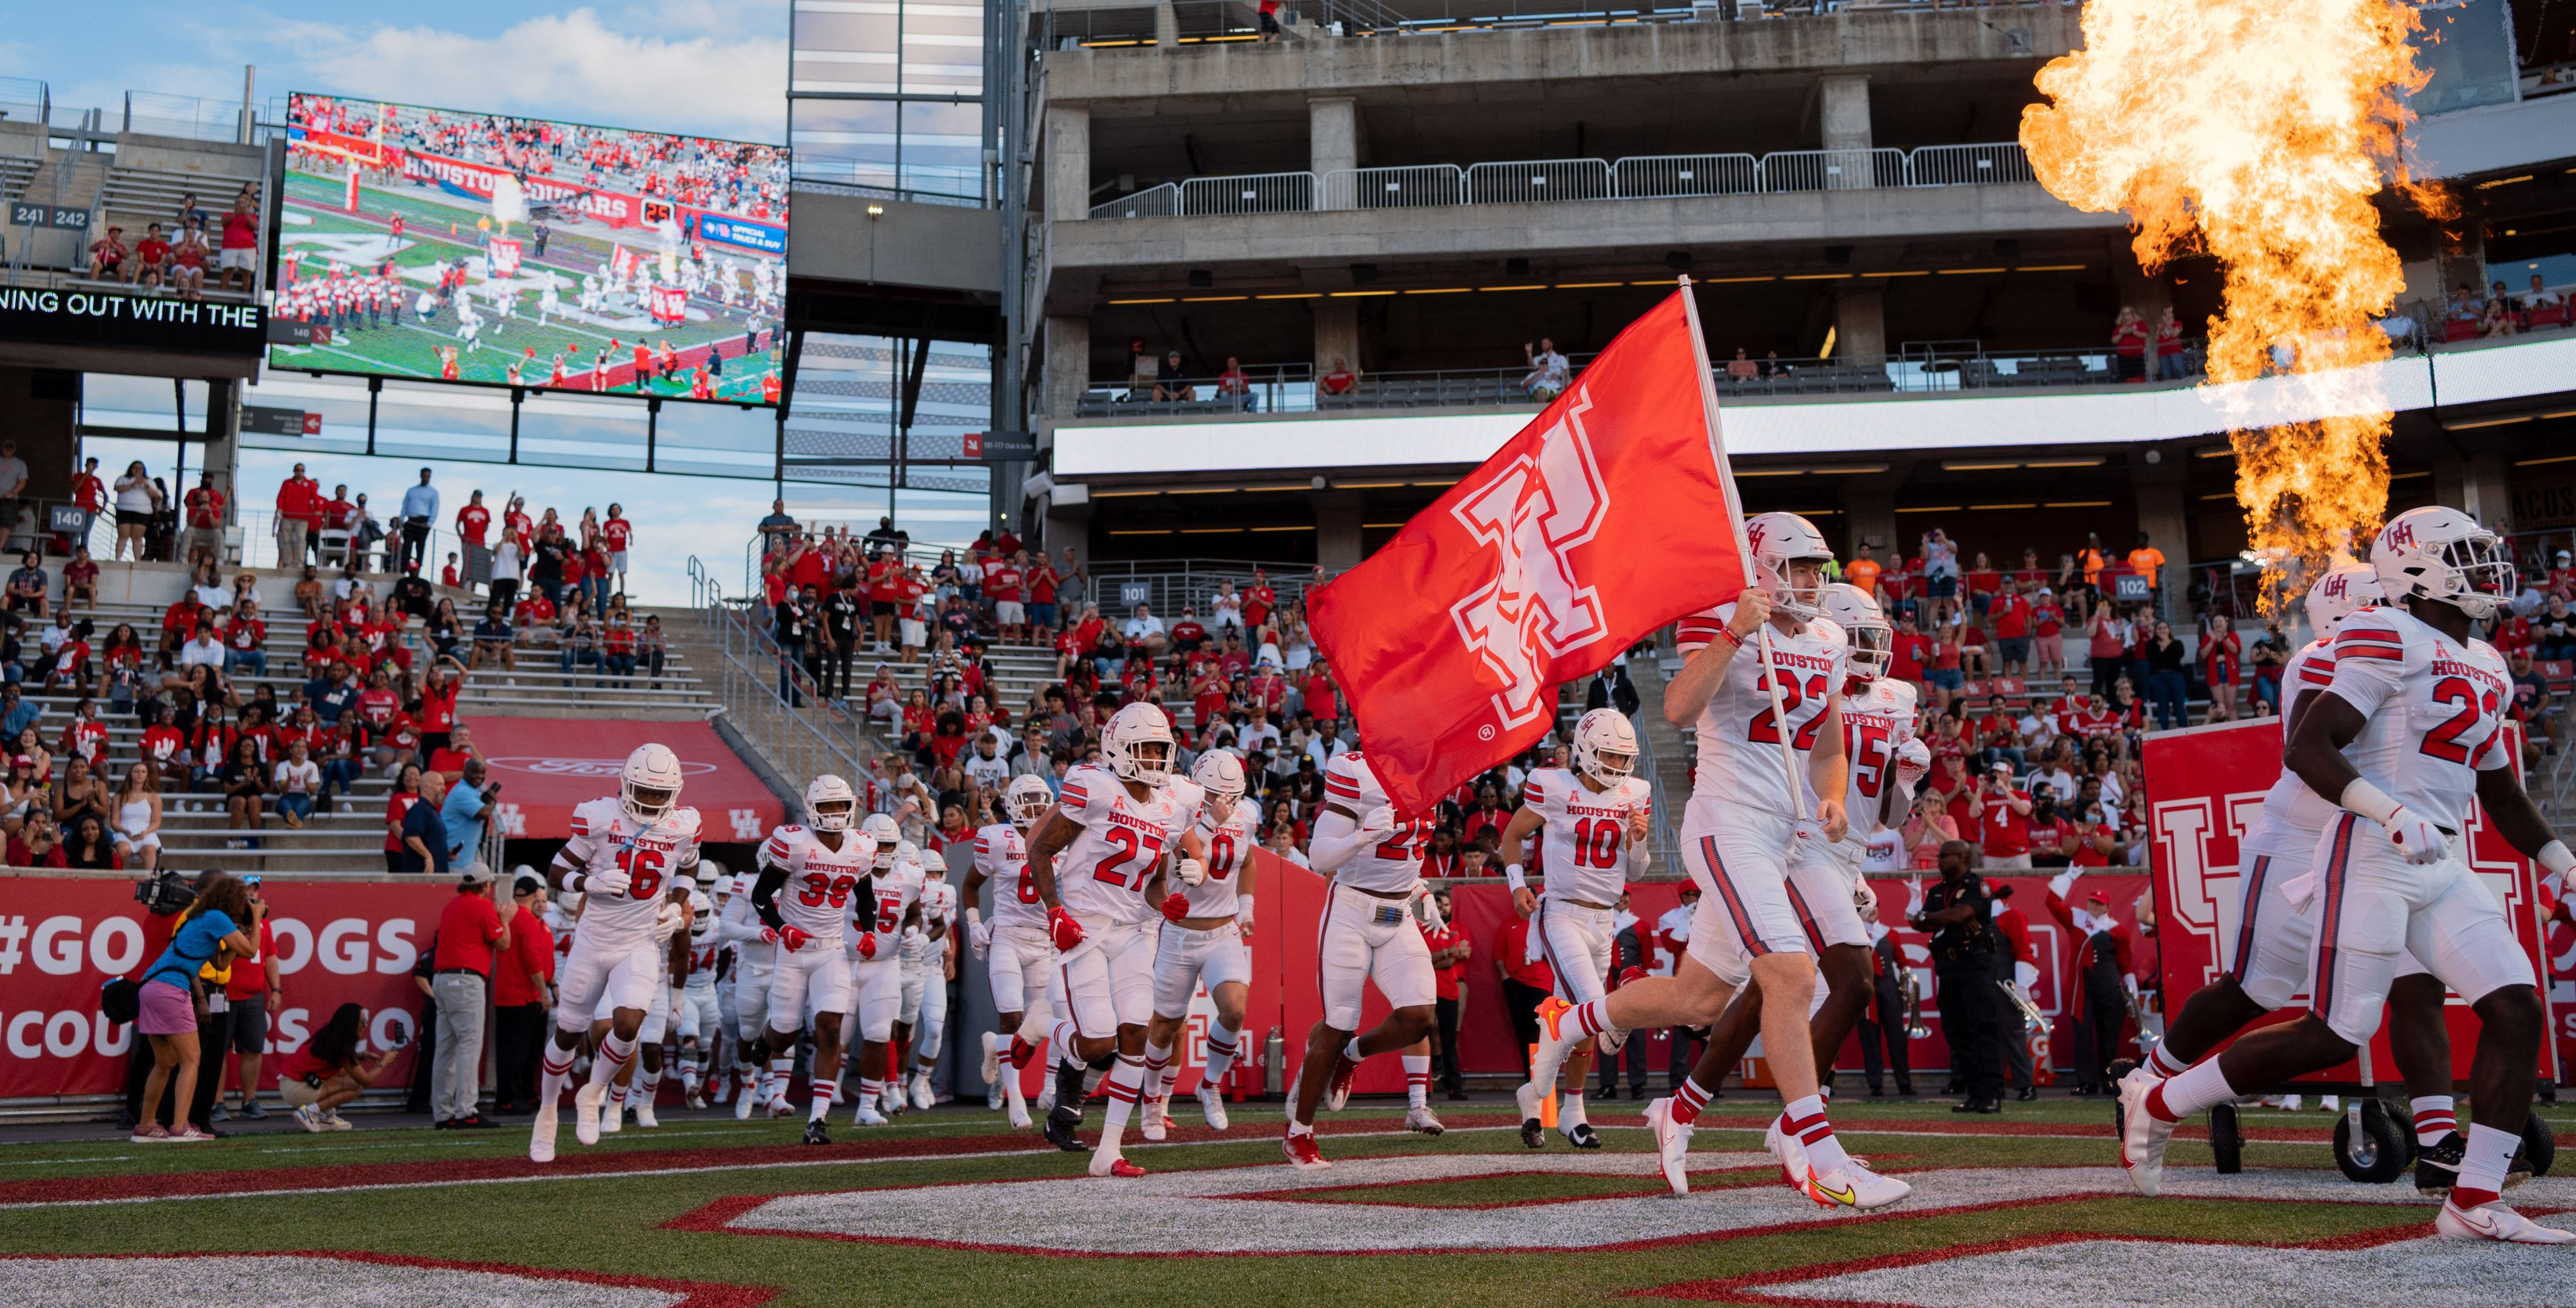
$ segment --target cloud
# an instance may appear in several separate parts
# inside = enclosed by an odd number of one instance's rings
[[[774,142],[784,141],[788,46],[782,34],[723,30],[701,20],[704,6],[667,0],[660,8],[606,20],[589,7],[526,19],[493,36],[476,36],[424,27],[379,26],[357,33],[329,24],[294,23],[277,32],[276,42],[309,79],[295,88],[454,108],[550,117],[571,121]],[[681,40],[664,34],[676,28],[701,33]]]

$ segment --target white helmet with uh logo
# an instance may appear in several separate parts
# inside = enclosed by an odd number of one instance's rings
[[[1005,805],[1010,821],[1024,830],[1031,829],[1044,818],[1055,802],[1055,796],[1044,780],[1033,774],[1022,774],[1011,781],[1005,793]]]
[[[2370,557],[2387,603],[2400,606],[2408,597],[2421,597],[2452,605],[2475,621],[2493,617],[2499,603],[2513,594],[2517,573],[2505,552],[2501,538],[2462,511],[2431,505],[2402,513],[2381,528]]]
[[[1123,780],[1141,783],[1152,788],[1161,788],[1172,778],[1171,765],[1177,749],[1170,722],[1158,706],[1140,701],[1120,708],[1101,729],[1101,750],[1113,773]],[[1149,755],[1147,751],[1154,745],[1160,745],[1159,754]]]
[[[1893,630],[1873,596],[1855,585],[1838,582],[1823,586],[1822,613],[1846,631],[1848,660],[1851,677],[1861,681],[1871,681],[1886,674],[1892,663]]]
[[[901,839],[900,827],[892,815],[883,813],[874,813],[865,818],[860,829],[874,841],[873,869],[878,872],[890,871],[894,866],[896,846]]]
[[[636,748],[621,767],[619,796],[621,812],[640,829],[649,829],[659,824],[675,810],[684,779],[679,761],[669,747],[656,743],[648,743]]]
[[[2314,583],[2304,598],[2303,607],[2315,638],[2329,641],[2353,612],[2380,603],[2383,597],[2378,571],[2370,564],[2347,564],[2332,569]]]
[[[1571,754],[1575,769],[1607,785],[1615,785],[1633,775],[1638,745],[1633,725],[1625,715],[1611,707],[1588,710],[1578,721],[1573,732]]]
[[[1229,749],[1212,749],[1200,757],[1192,769],[1191,779],[1206,792],[1206,806],[1211,817],[1220,823],[1232,814],[1234,805],[1240,801],[1247,789],[1242,761]]]
[[[1793,584],[1790,563],[1797,561],[1831,562],[1834,554],[1817,528],[1801,515],[1785,512],[1767,512],[1746,521],[1746,537],[1753,555],[1749,562],[1754,581],[1767,591],[1775,609],[1804,622],[1822,615],[1822,582],[1804,588]]]
[[[813,779],[805,793],[804,804],[808,827],[816,831],[843,832],[849,830],[857,802],[855,793],[845,780],[834,774],[820,774]]]

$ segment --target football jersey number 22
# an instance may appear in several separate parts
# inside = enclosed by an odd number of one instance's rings
[[[1792,741],[1793,748],[1801,752],[1811,750],[1824,717],[1822,706],[1828,691],[1828,678],[1821,674],[1807,678],[1803,686],[1795,676],[1779,678],[1780,697],[1779,706],[1783,714],[1794,716],[1805,702],[1814,701],[1820,705],[1819,710],[1798,727]],[[1747,740],[1757,743],[1776,743],[1779,739],[1772,708],[1767,703],[1749,720]],[[1757,681],[1755,689],[1768,696],[1767,678]]]

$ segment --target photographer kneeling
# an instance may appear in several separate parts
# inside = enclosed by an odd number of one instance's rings
[[[341,1104],[354,1100],[372,1085],[404,1042],[397,1030],[394,1044],[366,1057],[357,1052],[365,1012],[357,1003],[344,1003],[324,1026],[315,1032],[304,1048],[291,1056],[279,1084],[281,1098],[293,1108],[296,1119],[308,1133],[354,1129],[334,1111]]]

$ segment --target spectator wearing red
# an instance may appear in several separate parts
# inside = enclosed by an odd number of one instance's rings
[[[997,552],[986,560],[984,594],[993,603],[994,620],[1002,640],[1018,644],[1026,638],[1027,626],[1024,556],[1015,555],[1007,556]]]
[[[2018,582],[2007,585],[1991,599],[1989,614],[1994,628],[2001,673],[2006,676],[2027,677],[2030,667],[2032,606],[2022,594]]]
[[[1270,585],[1264,570],[1256,568],[1253,574],[1252,583],[1243,593],[1242,611],[1245,624],[1251,630],[1258,631],[1276,608],[1277,600],[1275,589]]]
[[[2028,869],[2032,866],[2030,818],[2034,806],[2029,795],[2013,786],[2011,765],[1999,762],[1992,766],[1968,795],[1968,815],[1976,820],[1986,868]]]
[[[1503,920],[1491,946],[1507,1012],[1515,1030],[1515,1040],[1527,1075],[1530,1049],[1538,1040],[1537,1006],[1552,994],[1555,977],[1544,958],[1530,958],[1529,942],[1530,920],[1516,915]]]
[[[2118,312],[2112,337],[2117,364],[2117,380],[2128,382],[2144,380],[2149,331],[2142,317],[2134,308],[2123,306]]]
[[[1179,618],[1170,629],[1169,635],[1172,648],[1184,654],[1195,653],[1207,643],[1207,629],[1196,617],[1194,606],[1185,605]]]
[[[478,489],[472,492],[466,505],[459,509],[455,521],[458,538],[471,546],[486,546],[486,537],[492,521],[492,513],[483,503],[484,492]]]
[[[2077,881],[2077,875],[2070,871],[2053,878],[2045,895],[2046,907],[2078,939],[2070,1011],[2075,1026],[2077,1093],[2108,1093],[2113,1087],[2106,1070],[2115,1057],[2127,1022],[2128,997],[2135,993],[2138,961],[2133,931],[2112,916],[2107,895],[2096,890],[2077,908],[2066,902]]]
[[[280,487],[275,502],[279,560],[282,566],[297,566],[306,560],[308,547],[323,519],[324,500],[318,483],[307,475],[305,464],[298,462]]]
[[[496,958],[492,981],[496,1075],[496,1112],[503,1114],[536,1109],[536,1076],[554,997],[555,941],[543,920],[544,882],[523,867],[514,878],[511,897],[518,911],[511,921],[510,942]]]
[[[624,592],[633,535],[633,524],[623,516],[622,504],[612,503],[608,507],[608,515],[601,527],[600,542],[606,554],[607,573],[615,575],[618,592]]]
[[[268,912],[261,895],[259,874],[246,874],[242,879],[247,884],[258,924],[252,939],[257,952],[233,959],[224,985],[226,1002],[231,1015],[228,1045],[233,1053],[242,1100],[239,1108],[225,1109],[220,1080],[211,1119],[219,1121],[234,1112],[254,1121],[268,1116],[257,1100],[264,1082],[262,1072],[271,1021],[283,1010],[281,974],[270,964],[277,951]],[[213,1051],[218,1063],[217,1074],[220,1079],[223,1049]]]
[[[1333,361],[1333,367],[1318,379],[1318,388],[1325,396],[1339,397],[1349,395],[1355,390],[1358,378],[1348,365],[1346,359],[1337,356]]]
[[[124,279],[126,262],[130,252],[122,239],[123,229],[118,226],[108,226],[105,236],[89,246],[92,257],[91,278],[100,281],[116,281]]]
[[[1989,617],[1994,598],[2002,591],[2003,576],[1991,563],[1985,553],[1979,552],[1973,555],[1972,565],[1965,575],[1965,582],[1972,609],[1979,618]]]
[[[1459,1030],[1466,994],[1465,967],[1474,950],[1468,936],[1452,915],[1452,894],[1446,887],[1436,890],[1433,895],[1441,925],[1435,929],[1425,923],[1422,927],[1434,970],[1436,1022],[1438,1045],[1434,1052],[1442,1091],[1453,1101],[1469,1097],[1464,1093]]]
[[[510,920],[518,911],[515,903],[497,904],[492,869],[478,862],[462,871],[456,894],[442,910],[433,947],[432,993],[437,1002],[437,1025],[432,1076],[431,1112],[436,1129],[459,1129],[485,1124],[477,1108],[484,1035],[483,1026],[496,951],[511,947]]]
[[[185,525],[179,544],[181,561],[191,564],[217,561],[222,557],[223,541],[222,535],[227,499],[216,485],[214,473],[201,474],[200,484],[186,493],[183,501]]]

